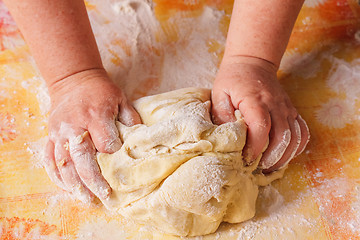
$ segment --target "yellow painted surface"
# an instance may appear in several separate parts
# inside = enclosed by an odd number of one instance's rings
[[[312,137],[306,151],[292,162],[283,178],[262,191],[267,191],[278,196],[278,204],[270,202],[274,198],[267,198],[268,194],[261,194],[258,203],[258,212],[254,219],[241,224],[222,224],[216,233],[202,237],[207,239],[360,239],[360,117],[358,97],[360,93],[360,66],[360,54],[360,8],[356,0],[312,0],[302,9],[290,41],[279,76],[282,84],[300,113],[308,123]],[[108,212],[99,205],[87,206],[67,195],[50,181],[44,169],[40,167],[39,153],[33,150],[31,144],[36,143],[40,147],[47,135],[47,114],[40,109],[38,99],[43,93],[39,90],[43,83],[35,67],[28,49],[24,44],[14,23],[8,20],[9,15],[0,3],[0,97],[0,239],[178,239],[177,237],[166,235]],[[184,12],[184,17],[188,18],[200,16],[204,6],[210,6],[226,12],[218,28],[225,34],[228,26],[232,0],[173,1],[155,0],[155,12],[162,28],[167,29],[166,43],[177,42],[177,31],[169,20],[175,13]],[[224,49],[215,39],[211,39],[208,44],[209,52],[214,53],[220,60]],[[143,96],[158,83],[158,79],[150,77],[136,94]],[[108,50],[114,64],[122,64],[122,59],[112,53]],[[120,39],[112,44],[117,44],[130,54],[127,44]],[[96,5],[87,3],[88,11],[99,11]],[[155,48],[151,50],[160,55],[161,51]]]

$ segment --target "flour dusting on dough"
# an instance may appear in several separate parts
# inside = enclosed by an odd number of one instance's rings
[[[112,79],[123,88],[131,99],[136,99],[143,96],[172,90],[184,87],[202,87],[211,88],[218,64],[218,57],[209,52],[208,46],[211,41],[215,42],[222,46],[225,42],[225,37],[218,27],[224,15],[223,11],[216,10],[206,6],[203,13],[198,16],[185,19],[180,14],[170,19],[165,25],[161,26],[155,17],[151,1],[140,1],[90,0],[89,3],[95,3],[97,10],[89,10],[89,14],[92,25],[105,67]],[[111,232],[115,231],[117,226],[101,217],[97,221],[89,220],[79,227],[78,239],[86,237],[85,233],[93,231],[94,236],[101,235],[106,227],[95,228],[93,224],[105,225],[109,222],[112,227]],[[50,103],[45,84],[39,87],[38,99],[43,113],[49,110]],[[235,235],[239,233],[250,229],[254,230],[260,228],[261,224],[254,227],[235,229],[226,232],[220,231],[223,236]],[[140,227],[144,231],[150,231],[149,236],[138,239],[151,239],[155,236],[161,236],[146,227]],[[55,198],[60,201],[70,197],[62,192]],[[129,229],[134,229],[134,224],[119,229],[129,233]],[[292,212],[282,212],[287,216],[292,216]],[[47,211],[53,206],[53,200],[48,200],[51,202]],[[172,38],[171,33],[177,33],[177,38]],[[166,149],[159,147],[158,151],[166,151]],[[206,239],[206,237],[198,237],[194,239]],[[205,191],[212,191],[212,186]],[[222,235],[214,234],[215,238]],[[189,147],[183,144],[182,148]],[[274,211],[278,211],[277,207],[273,209]]]
[[[245,221],[255,216],[255,207],[259,185],[264,186],[283,176],[284,169],[265,176],[257,169],[260,159],[249,165],[245,165],[242,158],[242,152],[246,139],[246,123],[239,117],[237,121],[218,125],[213,124],[210,117],[210,89],[187,88],[142,98],[134,102],[134,106],[141,117],[143,124],[128,127],[118,122],[117,124],[123,144],[120,150],[112,154],[99,154],[97,159],[103,175],[113,190],[110,200],[102,201],[107,208],[129,218],[155,227],[167,233],[182,236],[194,236],[212,233],[216,230],[221,222],[237,223]]]

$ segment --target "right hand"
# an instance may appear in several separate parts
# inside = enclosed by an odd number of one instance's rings
[[[111,195],[111,189],[109,185],[102,175],[96,160],[96,150],[103,153],[113,153],[121,148],[121,143],[115,123],[117,115],[122,123],[129,126],[142,122],[138,114],[126,98],[124,93],[109,79],[104,69],[92,69],[72,75],[48,87],[51,99],[51,109],[49,119],[49,139],[45,153],[45,167],[48,174],[52,181],[63,189],[72,193],[78,198],[84,202],[92,202],[95,194],[101,200],[105,200]]]
[[[301,153],[305,148],[309,138],[309,132],[306,124],[292,104],[289,97],[279,84],[276,73],[277,69],[274,64],[259,58],[247,56],[236,56],[232,57],[226,56],[223,59],[213,87],[212,102],[212,114],[215,123],[220,124],[228,122],[235,121],[234,111],[239,109],[248,127],[247,140],[243,152],[247,164],[251,164],[262,154],[259,166],[265,174],[279,169],[284,166],[295,156]],[[266,151],[262,152],[267,145]],[[269,142],[267,147],[268,138]]]

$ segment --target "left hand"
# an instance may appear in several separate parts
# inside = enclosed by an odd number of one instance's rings
[[[46,150],[44,162],[46,171],[53,182],[63,189],[72,193],[79,199],[85,202],[92,202],[96,196],[102,201],[107,200],[111,193],[111,188],[101,173],[100,169],[96,160],[96,151],[104,153],[113,153],[121,148],[121,142],[115,120],[118,117],[123,124],[130,126],[135,124],[142,123],[140,117],[126,97],[123,91],[114,84],[108,77],[104,69],[92,69],[71,75],[64,79],[49,87],[50,96],[52,101],[49,119],[49,139]]]

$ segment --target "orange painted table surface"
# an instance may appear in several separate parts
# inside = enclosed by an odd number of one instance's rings
[[[360,103],[358,99],[360,93],[360,8],[356,0],[307,0],[299,16],[279,71],[279,79],[300,113],[308,123],[311,134],[311,140],[305,152],[290,163],[284,178],[261,190],[255,218],[240,224],[222,224],[217,232],[197,239],[360,239]],[[86,206],[58,188],[50,181],[41,165],[41,153],[46,141],[49,101],[46,89],[29,51],[5,6],[0,1],[0,239],[179,239],[174,236],[164,234],[110,213],[101,206]],[[167,89],[162,85],[167,62],[177,57],[173,65],[185,72],[190,69],[185,63],[196,58],[197,52],[204,47],[213,66],[209,66],[210,71],[192,73],[211,85],[216,72],[212,70],[220,61],[224,48],[223,44],[229,22],[232,4],[232,0],[175,0],[171,1],[155,0],[154,4],[153,19],[158,29],[150,43],[137,38],[138,43],[145,42],[141,51],[149,53],[150,61],[155,67],[141,75],[139,85],[127,86],[127,91],[132,99]],[[123,35],[117,35],[114,22],[104,9],[103,4],[110,3],[114,6],[121,0],[103,1],[87,1],[87,7],[107,70],[112,77],[119,73],[115,69],[126,69],[129,65],[124,56],[132,56],[135,50],[123,39]],[[210,27],[217,30],[219,36],[212,38],[208,30],[194,32],[182,30],[193,22],[203,24],[199,19],[209,13],[215,14],[218,24]],[[188,33],[202,39],[203,43],[189,51],[177,51],[187,47],[192,40]],[[102,25],[113,35],[101,36]],[[172,84],[169,89],[183,86]],[[134,64],[145,64],[135,60]],[[182,53],[188,58],[183,60]]]

